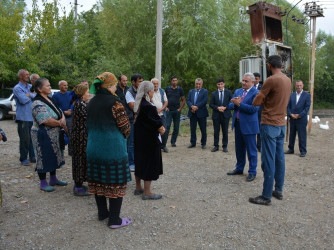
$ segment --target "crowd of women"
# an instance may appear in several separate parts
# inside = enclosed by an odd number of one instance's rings
[[[132,218],[121,218],[120,214],[123,198],[126,194],[127,182],[131,181],[131,174],[129,169],[127,147],[127,138],[130,133],[130,124],[124,107],[116,93],[117,78],[111,72],[105,72],[95,78],[90,90],[87,85],[81,83],[73,89],[76,97],[73,104],[73,122],[71,135],[72,151],[72,173],[75,184],[73,188],[74,195],[78,196],[95,195],[99,220],[104,220],[108,218],[108,226],[113,229],[129,225],[132,221]],[[50,96],[52,88],[47,78],[38,78],[35,83],[36,96],[32,104],[33,124],[31,134],[37,158],[36,169],[40,179],[40,189],[49,192],[54,191],[54,185],[65,186],[66,182],[59,180],[56,176],[56,172],[64,163],[64,139],[62,131],[66,132],[67,128],[63,112],[61,110]],[[142,199],[160,199],[161,195],[151,193],[151,180],[157,180],[162,173],[162,162],[160,146],[161,135],[165,132],[162,122],[152,101],[155,86],[149,81],[143,81],[137,91],[134,110],[136,114],[135,123],[135,147],[137,148],[135,156],[135,165],[136,185],[135,195],[142,194]],[[50,182],[46,182],[46,175],[49,171],[50,175]],[[90,99],[90,93],[94,94],[94,98]],[[144,180],[144,188],[141,184],[140,180]],[[82,184],[87,181],[88,187]],[[109,209],[106,201],[109,200]]]

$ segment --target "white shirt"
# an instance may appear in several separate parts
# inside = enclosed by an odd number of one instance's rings
[[[224,88],[221,90],[218,89],[219,93],[219,100],[222,100],[223,103],[224,95]],[[221,95],[222,95],[222,96],[221,97]]]
[[[131,102],[135,102],[135,100],[133,96],[130,91],[127,91],[125,96],[126,102],[127,104]]]
[[[303,91],[303,90],[298,94],[296,91],[296,104],[297,104],[301,95]]]
[[[154,91],[154,94],[152,100],[157,109],[158,110],[162,108],[163,104],[161,101],[161,95],[159,89],[158,91]],[[166,93],[164,93],[164,94],[164,100],[166,103],[167,99]],[[163,112],[161,112],[160,111],[159,116],[162,116],[163,114]]]

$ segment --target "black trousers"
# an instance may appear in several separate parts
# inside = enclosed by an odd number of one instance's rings
[[[225,148],[227,147],[228,143],[228,129],[230,117],[229,118],[225,118],[223,115],[219,115],[219,117],[214,119],[213,118],[214,136],[214,145],[215,147],[219,147],[219,140],[220,128],[222,131],[222,147]]]

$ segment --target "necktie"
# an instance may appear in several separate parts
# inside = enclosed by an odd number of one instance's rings
[[[196,104],[199,92],[199,90],[197,90],[194,97],[194,104]]]
[[[222,106],[223,102],[223,91],[220,91],[219,105],[220,106]]]
[[[242,102],[247,93],[246,89],[245,91],[244,89],[243,94],[241,97],[241,102]],[[240,110],[238,110],[237,113],[236,118],[240,119],[239,118]]]

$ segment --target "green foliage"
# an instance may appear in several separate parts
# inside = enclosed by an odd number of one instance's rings
[[[21,44],[20,33],[23,27],[23,14],[25,5],[23,1],[7,0],[2,0],[0,3],[0,25],[1,29],[0,42],[0,77],[1,83],[9,82],[16,78],[16,74],[19,68],[23,64],[21,56],[20,58],[21,50]]]
[[[334,48],[334,37],[321,31],[317,34],[317,47],[315,75],[315,85],[314,96],[315,102],[321,104],[325,107],[329,105],[334,106],[333,98],[334,94],[334,82],[333,84],[334,76],[334,59],[332,55]]]
[[[104,0],[90,10],[79,14],[75,21],[73,11],[67,12],[58,8],[57,1],[42,0],[43,8],[37,7],[37,0],[33,0],[32,8],[29,12],[24,11],[24,0],[1,0],[0,5],[1,20],[0,53],[0,80],[4,83],[13,85],[17,81],[16,72],[21,68],[26,68],[31,72],[49,78],[54,88],[59,80],[66,79],[72,87],[84,79],[91,82],[99,74],[105,71],[110,71],[116,75],[125,74],[129,78],[134,73],[141,73],[146,80],[154,77],[155,64],[156,8],[157,0]],[[223,76],[227,87],[233,90],[239,87],[239,61],[242,57],[259,54],[260,48],[252,44],[249,18],[247,14],[241,14],[240,10],[254,3],[254,0],[163,0],[163,17],[162,86],[167,86],[172,75],[178,76],[180,85],[187,91],[194,87],[194,80],[199,77],[204,80],[204,85],[210,92],[216,89],[216,79]],[[288,39],[293,52],[294,78],[308,82],[309,54],[308,27],[291,21],[292,14],[300,19],[303,15],[297,7],[290,12],[289,17],[282,17],[283,37],[286,42],[286,22]],[[334,62],[330,56],[334,48],[333,37],[320,32],[318,36],[315,99],[319,96],[325,98],[322,103],[328,102],[333,94],[332,81],[334,77]],[[285,0],[268,1],[290,11],[292,5]]]

